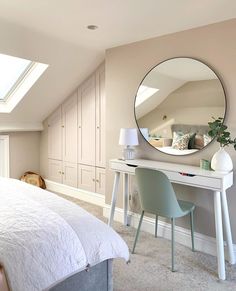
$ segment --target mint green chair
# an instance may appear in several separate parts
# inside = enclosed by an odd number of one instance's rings
[[[171,183],[166,175],[162,172],[157,170],[137,167],[135,170],[135,174],[137,181],[138,188],[142,211],[133,247],[132,253],[134,253],[140,230],[143,218],[145,212],[151,213],[156,215],[155,232],[155,237],[157,237],[158,216],[166,217],[171,219],[171,230],[172,252],[172,271],[175,272],[174,265],[174,238],[175,218],[181,217],[190,214],[191,235],[192,243],[192,251],[194,251],[194,236],[193,213],[195,206],[193,203],[185,201],[177,200],[176,195],[174,191]]]

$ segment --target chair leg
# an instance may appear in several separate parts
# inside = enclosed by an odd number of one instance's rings
[[[155,237],[157,237],[158,221],[158,215],[156,215],[155,228]]]
[[[175,262],[174,258],[175,248],[175,239],[174,235],[175,229],[175,219],[173,218],[171,218],[171,241],[172,247],[171,245],[172,259],[172,272],[175,272],[174,264]]]
[[[195,251],[194,242],[194,226],[193,215],[193,211],[191,211],[190,214],[190,218],[191,232],[192,247],[192,251],[194,252]]]
[[[139,223],[138,228],[137,230],[135,239],[132,251],[132,255],[134,253],[135,249],[139,234],[143,218],[144,214],[144,211],[142,211],[142,212]]]

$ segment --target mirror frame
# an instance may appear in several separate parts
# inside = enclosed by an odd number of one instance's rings
[[[227,112],[227,97],[225,87],[223,81],[218,72],[215,71],[211,65],[200,59],[194,57],[184,56],[178,56],[176,57],[172,57],[164,60],[159,63],[151,68],[144,76],[139,84],[138,89],[137,87],[136,93],[134,99],[134,116],[137,128],[143,140],[150,146],[159,152],[170,156],[179,157],[184,157],[196,154],[208,147],[215,139],[215,137],[205,146],[200,150],[199,151],[183,155],[177,155],[164,152],[158,149],[149,143],[143,135],[138,124],[138,122],[136,116],[135,105],[138,91],[143,82],[147,76],[153,69],[162,64],[165,62],[175,59],[184,58],[191,59],[200,62],[205,65],[214,72],[220,82],[221,85],[223,90],[225,103],[225,107],[223,119],[223,125],[225,122],[225,120]]]

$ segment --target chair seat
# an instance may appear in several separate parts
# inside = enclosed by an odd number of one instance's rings
[[[180,207],[183,212],[183,216],[189,213],[195,209],[195,205],[192,203],[187,201],[179,200],[178,201]]]

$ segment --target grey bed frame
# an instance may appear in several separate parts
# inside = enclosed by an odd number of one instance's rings
[[[71,276],[47,290],[52,291],[113,291],[112,266],[112,261],[111,259],[102,262],[88,269],[88,271],[84,270]]]

